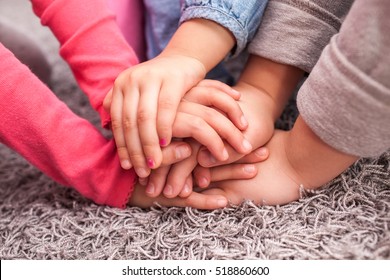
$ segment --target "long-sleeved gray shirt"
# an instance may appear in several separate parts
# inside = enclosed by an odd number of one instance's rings
[[[370,0],[342,1],[270,0],[258,33],[249,48],[250,52],[278,62],[296,66],[311,73],[299,91],[297,101],[300,114],[313,131],[325,142],[331,146],[346,153],[362,157],[379,155],[390,148],[390,2],[382,0]]]

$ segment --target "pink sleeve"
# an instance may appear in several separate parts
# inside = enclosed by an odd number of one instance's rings
[[[109,6],[116,16],[116,20],[121,31],[125,38],[129,44],[135,51],[140,61],[145,61],[145,49],[144,26],[144,9],[142,0],[107,0]]]
[[[14,55],[0,43],[0,103],[0,141],[16,151],[46,174],[61,184],[73,187],[84,196],[99,204],[103,204],[118,207],[125,207],[128,199],[132,192],[136,177],[133,170],[125,171],[120,166],[113,140],[107,140],[87,121],[77,116],[62,102],[25,66],[16,59]]]
[[[61,45],[60,53],[70,66],[74,74],[77,81],[82,89],[88,96],[93,108],[98,111],[101,117],[103,126],[107,127],[110,119],[109,114],[103,109],[102,104],[105,96],[112,86],[114,81],[119,74],[129,67],[138,63],[138,59],[134,52],[123,37],[115,21],[115,17],[109,9],[105,0],[31,0],[35,12],[41,19],[42,24],[49,26],[52,31],[58,39]]]

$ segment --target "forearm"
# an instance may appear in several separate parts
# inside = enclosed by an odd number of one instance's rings
[[[273,106],[270,108],[274,122],[278,119],[283,111],[285,106],[294,90],[299,82],[303,77],[304,72],[298,68],[293,66],[278,63],[255,55],[251,55],[239,81],[239,83],[246,83],[258,89],[262,93],[266,94],[271,98]]]
[[[180,26],[165,49],[160,56],[173,55],[181,55],[190,57],[196,59],[204,65],[205,74],[209,71],[225,57],[231,50],[235,44],[235,39],[232,33],[227,29],[212,21],[203,19],[195,19],[184,22]]]
[[[390,39],[388,32],[390,25],[390,20],[387,15],[390,11],[390,6],[385,2],[378,0],[368,2],[361,0],[356,0],[344,22],[339,34],[335,35],[328,46],[324,50],[318,62],[298,93],[297,103],[301,116],[310,127],[324,142],[338,150],[361,157],[371,157],[380,155],[390,147],[390,82],[389,78],[390,66],[390,58],[388,54]],[[361,18],[370,18],[370,22],[363,22]]]
[[[87,94],[94,109],[100,113],[103,125],[107,125],[110,118],[107,112],[103,109],[102,105],[104,97],[112,86],[114,81],[121,72],[138,62],[136,55],[124,39],[115,21],[115,17],[109,10],[105,0],[87,0],[81,2],[77,0],[31,0],[35,12],[41,19],[42,24],[49,26],[52,31],[58,39],[61,45],[60,53],[70,66],[74,74],[76,79],[83,91]]]
[[[287,158],[294,169],[302,180],[302,182],[297,182],[303,184],[305,188],[317,188],[328,182],[340,174],[356,161],[358,157],[344,153],[333,148],[321,140],[309,127],[300,116],[299,116],[293,128],[289,133],[284,146]]]
[[[104,138],[92,124],[76,115],[30,72],[26,66],[17,61],[15,57],[0,44],[0,74],[0,104],[0,141],[13,149],[51,178],[64,185],[73,187],[84,196],[100,204],[105,204],[117,207],[123,207],[131,193],[135,177],[134,172],[126,172],[120,168],[116,154],[114,142]]]

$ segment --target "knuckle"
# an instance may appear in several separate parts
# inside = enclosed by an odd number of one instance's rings
[[[114,119],[112,119],[111,122],[111,127],[113,131],[120,130],[122,130],[122,122],[118,120]]]
[[[138,167],[142,166],[146,166],[145,165],[144,155],[143,154],[136,151],[130,151],[129,154],[130,159],[134,166]]]
[[[155,120],[155,118],[148,110],[144,109],[140,109],[138,112],[137,117],[137,121],[138,125],[140,123],[148,122],[154,120]]]
[[[172,110],[175,106],[175,101],[174,103],[173,99],[172,99],[163,98],[159,100],[158,104],[159,108]]]
[[[128,117],[124,117],[122,126],[125,131],[129,131],[135,128],[137,125],[132,118]]]
[[[198,117],[194,117],[191,122],[190,124],[191,130],[197,131],[197,132],[202,130],[205,127],[206,123],[202,118]]]

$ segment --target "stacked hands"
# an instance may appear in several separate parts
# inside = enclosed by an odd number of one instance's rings
[[[111,126],[122,168],[127,169],[134,168],[139,178],[129,203],[136,206],[147,207],[155,203],[167,206],[188,206],[204,209],[212,209],[224,207],[230,203],[238,204],[245,200],[251,200],[259,204],[282,204],[298,199],[300,185],[303,181],[287,158],[284,146],[289,132],[274,131],[276,101],[265,91],[241,79],[233,89],[220,81],[203,80],[206,70],[197,59],[176,55],[162,56],[128,69],[116,79],[114,86],[104,100],[104,108],[111,114]]]

